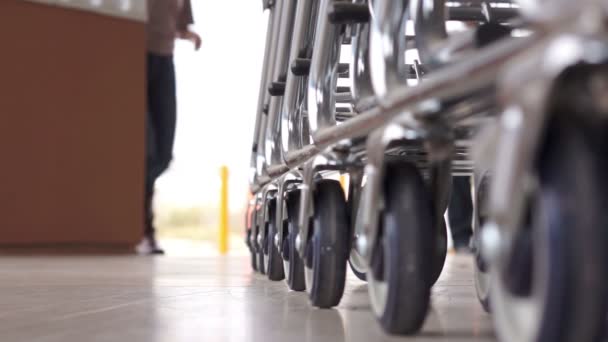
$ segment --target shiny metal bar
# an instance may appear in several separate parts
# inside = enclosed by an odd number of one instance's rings
[[[446,62],[446,53],[438,53],[437,46],[445,47],[443,43],[448,36],[446,28],[446,9],[445,0],[412,0],[410,4],[410,12],[414,14],[415,40],[421,61],[429,69],[434,68]]]
[[[273,31],[274,11],[270,10],[269,12],[266,36],[265,45],[262,74],[261,76],[259,89],[258,102],[256,114],[256,119],[254,131],[254,142],[257,146],[257,140],[259,135],[261,123],[261,117],[263,114],[263,108],[264,108],[267,90],[269,66],[270,61],[271,57],[271,42],[273,35]]]
[[[467,59],[433,73],[422,83],[415,87],[401,86],[396,88],[388,94],[382,107],[375,107],[359,115],[336,126],[325,128],[313,133],[315,145],[291,152],[286,157],[293,168],[303,164],[328,147],[343,140],[364,136],[368,133],[384,125],[397,116],[410,110],[420,102],[433,99],[442,100],[465,96],[469,94],[494,83],[500,71],[529,48],[541,43],[550,35],[548,31],[540,30],[534,34],[527,37],[516,39],[506,39],[481,50]],[[418,126],[420,119],[425,119],[412,114],[407,116],[410,119],[404,119],[406,125],[408,120],[412,127]]]
[[[282,151],[284,155],[303,146],[302,138],[301,113],[303,98],[301,91],[306,85],[302,84],[306,78],[302,76],[298,76],[289,70],[287,70],[286,87],[280,114],[281,126]],[[307,38],[312,30],[310,20],[313,9],[313,1],[298,1],[296,8],[294,27],[292,38],[289,61],[294,61],[298,58],[302,50],[305,46]]]
[[[374,107],[377,103],[372,84],[370,71],[371,67],[369,56],[370,23],[356,25],[355,29],[355,38],[351,45],[353,60],[350,64],[350,70],[349,75],[351,80],[352,86],[351,90],[353,103],[353,107],[356,112],[361,112]],[[356,0],[353,2],[361,4],[367,3],[367,0]]]
[[[274,68],[277,52],[279,32],[280,32],[280,25],[282,14],[282,7],[284,0],[276,0],[271,8],[270,25],[271,29],[270,36],[270,43],[268,60],[266,65],[267,71],[263,78],[264,83],[262,86],[260,91],[262,95],[262,108],[266,107],[269,101],[269,97],[268,87],[270,83],[274,78]],[[257,178],[264,178],[264,168],[266,163],[265,152],[266,135],[267,117],[267,113],[263,113],[259,116],[260,124],[257,139],[257,146],[255,159],[256,175]]]
[[[321,152],[321,149],[314,145],[307,145],[301,149],[294,151],[289,151],[285,157],[286,161],[289,165],[294,165],[294,167],[298,166],[309,159],[313,157],[317,154]]]
[[[268,75],[270,71],[269,65],[274,54],[272,40],[275,33],[275,12],[272,7],[265,7],[269,11],[266,36],[265,48],[263,64],[258,97],[258,106],[256,112],[256,116],[250,162],[249,183],[252,187],[256,184],[256,179],[261,173],[261,167],[259,145],[262,140],[263,142],[263,132],[262,127],[265,127],[265,120],[264,107],[266,102],[267,94]]]
[[[405,52],[407,48],[407,42],[404,38],[406,33],[406,23],[409,18],[408,7],[408,1],[373,1],[371,7],[373,18],[370,25],[370,47],[369,56],[371,67],[371,79],[374,91],[381,104],[386,96],[393,88],[407,84],[409,69],[406,65],[405,56]]]
[[[388,95],[382,108],[375,108],[360,115],[336,127],[314,133],[314,138],[318,147],[325,147],[344,139],[349,138],[359,137],[383,125],[391,119],[413,107],[421,101],[433,99],[440,100],[464,96],[494,82],[499,72],[516,57],[529,48],[546,38],[546,34],[541,31],[533,35],[523,38],[505,40],[487,48],[480,50],[470,58],[455,64],[451,67],[439,70],[431,75],[423,82],[417,86],[413,87],[402,86],[397,88]],[[419,119],[412,116],[411,121],[415,121]]]
[[[265,120],[263,111],[264,105],[266,84],[268,69],[268,63],[270,52],[270,40],[272,36],[272,24],[273,20],[271,11],[268,20],[267,34],[266,41],[266,45],[264,56],[263,69],[261,77],[258,101],[258,109],[257,107],[256,115],[251,153],[249,175],[249,184],[254,184],[257,173],[258,152],[258,145],[261,138],[260,137],[261,128]]]
[[[330,22],[329,17],[329,8],[333,0],[321,0],[315,36],[314,51],[311,64],[308,87],[308,116],[309,126],[312,132],[325,128],[336,126],[334,115],[335,101],[334,91],[337,85],[339,60],[342,38],[339,26]]]
[[[287,73],[288,68],[290,47],[294,23],[295,9],[295,0],[283,0],[280,25],[280,32],[278,36],[276,59],[274,61],[272,77],[273,82],[280,81]],[[267,121],[265,137],[265,158],[268,165],[275,165],[283,163],[281,143],[281,127],[280,112],[283,96],[271,96]]]

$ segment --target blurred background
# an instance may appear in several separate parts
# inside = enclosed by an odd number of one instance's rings
[[[192,2],[195,21],[194,29],[201,34],[203,41],[202,49],[195,53],[190,42],[178,41],[175,55],[178,101],[178,121],[173,163],[167,173],[157,181],[156,207],[159,236],[167,246],[167,253],[183,253],[187,248],[171,248],[182,239],[213,243],[217,237],[219,196],[220,192],[220,167],[226,165],[229,170],[229,189],[230,225],[232,236],[231,252],[245,251],[241,238],[243,233],[244,210],[248,192],[247,175],[253,129],[265,39],[266,23],[266,14],[262,12],[261,1],[239,0],[226,1],[196,0]]]
[[[4,228],[0,240],[0,248],[47,247],[66,249],[75,247],[116,248],[129,251],[141,238],[142,226],[145,89],[146,13],[144,0],[9,0],[0,2],[0,39],[4,42],[3,51],[10,51],[0,65],[3,82],[0,82],[0,153],[3,157],[0,173],[0,207],[4,208],[0,224]],[[261,1],[239,0],[226,1],[194,0],[192,4],[195,23],[192,28],[202,36],[202,49],[197,52],[190,43],[178,40],[175,53],[178,113],[174,159],[168,171],[158,180],[155,199],[159,236],[168,254],[207,251],[217,254],[220,194],[220,168],[228,167],[230,248],[233,253],[244,252],[243,234],[244,209],[248,196],[247,174],[265,39],[266,20]]]

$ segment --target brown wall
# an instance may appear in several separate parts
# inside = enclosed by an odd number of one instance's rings
[[[144,88],[145,24],[90,13],[29,3],[21,0],[0,0],[0,246],[11,245],[57,244],[132,245],[140,238],[142,223]]]

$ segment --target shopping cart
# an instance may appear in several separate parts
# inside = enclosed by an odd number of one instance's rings
[[[606,273],[604,200],[604,133],[608,106],[604,94],[608,93],[606,20],[608,7],[601,0],[492,1],[390,0],[383,1],[279,0],[263,2],[270,15],[251,161],[251,211],[247,236],[255,269],[275,280],[285,279],[292,290],[307,291],[312,305],[323,308],[337,306],[343,294],[348,264],[360,279],[367,280],[372,310],[388,333],[411,334],[421,329],[429,307],[431,288],[440,276],[446,256],[446,225],[444,219],[454,175],[472,176],[477,215],[473,243],[476,269],[476,283],[482,305],[491,310],[500,339],[507,341],[593,341],[601,334],[606,306]],[[339,183],[340,176],[348,180],[346,187]]]

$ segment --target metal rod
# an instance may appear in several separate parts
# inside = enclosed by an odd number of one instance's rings
[[[493,82],[499,72],[515,57],[544,39],[545,34],[539,33],[523,38],[505,40],[482,50],[469,58],[432,74],[422,83],[414,87],[403,86],[397,88],[389,94],[383,108],[375,108],[341,124],[330,128],[320,130],[313,135],[314,141],[318,147],[323,148],[344,139],[359,137],[381,126],[391,119],[415,105],[421,101],[431,99],[447,99],[465,95],[484,86]]]
[[[288,154],[287,158],[290,166],[296,167],[302,164],[324,149],[342,140],[360,137],[384,125],[389,121],[422,101],[432,99],[442,100],[466,95],[494,82],[499,72],[516,57],[547,38],[548,32],[540,31],[528,37],[516,39],[508,39],[481,50],[476,54],[449,67],[437,71],[432,74],[422,83],[414,87],[400,86],[390,93],[383,107],[376,107],[338,125],[322,129],[313,134],[314,145],[310,145]],[[419,120],[412,116],[412,120]]]

